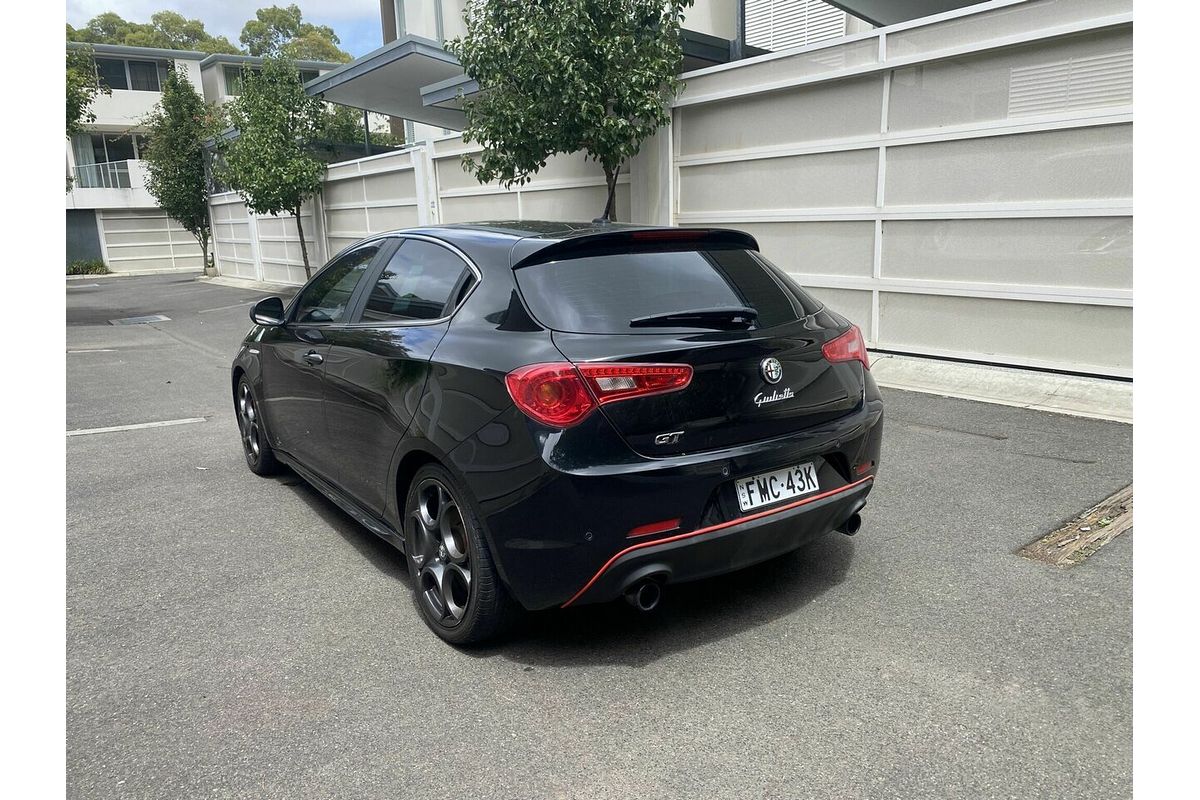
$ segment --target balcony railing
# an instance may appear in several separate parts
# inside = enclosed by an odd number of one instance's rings
[[[131,188],[130,171],[130,164],[128,160],[81,165],[76,166],[74,170],[75,188]]]

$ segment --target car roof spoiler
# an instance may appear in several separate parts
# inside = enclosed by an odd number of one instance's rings
[[[623,252],[644,252],[710,249],[744,249],[758,251],[759,247],[755,238],[747,233],[731,229],[709,228],[653,228],[649,227],[596,232],[559,239],[532,237],[521,239],[514,246],[511,254],[512,268],[516,269],[550,261]]]

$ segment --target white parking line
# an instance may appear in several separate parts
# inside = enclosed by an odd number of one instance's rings
[[[93,353],[112,352],[116,352],[116,349],[101,349],[69,349],[65,352],[69,354]]]
[[[207,418],[201,417],[199,418],[190,418],[152,422],[127,425],[87,429],[81,429],[66,431],[66,437],[136,430],[150,428],[205,422]]]
[[[197,311],[198,314],[203,314],[236,308],[253,303],[256,300],[249,300],[231,305]]]

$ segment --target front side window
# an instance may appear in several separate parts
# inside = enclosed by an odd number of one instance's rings
[[[459,257],[445,248],[425,241],[409,239],[404,241],[385,267],[371,291],[362,314],[362,320],[366,322],[416,321],[438,319],[445,314],[452,294],[468,270],[466,263]]]
[[[353,294],[358,283],[364,276],[372,260],[379,250],[379,245],[368,245],[343,255],[328,268],[324,270],[314,282],[304,290],[297,303],[295,321],[301,323],[337,323],[345,321]]]

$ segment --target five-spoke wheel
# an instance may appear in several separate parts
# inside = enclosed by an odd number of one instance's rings
[[[260,475],[270,474],[277,468],[274,454],[266,438],[258,405],[253,391],[247,380],[243,378],[239,383],[236,394],[236,410],[239,429],[247,463],[251,470]]]
[[[470,548],[461,508],[449,490],[436,478],[427,478],[417,487],[415,508],[409,516],[409,540],[413,547],[412,558],[417,574],[419,600],[426,606],[426,610],[445,626],[450,627],[458,624],[466,614],[471,595],[472,579]]]
[[[428,464],[417,470],[407,490],[404,509],[405,547],[416,603],[427,624],[442,638],[454,644],[472,644],[484,641],[502,633],[519,614],[519,609],[509,597],[495,569],[474,500],[456,477],[438,464]]]

